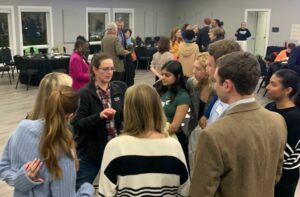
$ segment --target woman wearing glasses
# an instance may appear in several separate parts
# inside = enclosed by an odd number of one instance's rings
[[[93,56],[90,67],[90,74],[91,78],[89,83],[80,90],[80,105],[76,115],[72,123],[74,128],[75,140],[77,144],[77,153],[80,160],[78,173],[77,174],[76,186],[78,189],[80,185],[85,182],[93,183],[94,180],[100,168],[103,153],[105,146],[109,140],[117,136],[122,126],[122,113],[124,96],[127,86],[125,83],[118,81],[110,82],[113,76],[114,66],[112,58],[108,54],[100,53]]]

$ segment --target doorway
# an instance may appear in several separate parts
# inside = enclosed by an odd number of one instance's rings
[[[265,56],[269,38],[270,23],[271,9],[245,9],[245,20],[247,24],[247,28],[251,31],[251,35],[250,39],[248,39],[247,47],[247,51],[252,53],[256,55],[257,54],[258,54],[264,57]]]

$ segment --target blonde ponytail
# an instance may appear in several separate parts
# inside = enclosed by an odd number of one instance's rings
[[[63,177],[63,175],[58,162],[60,157],[62,153],[71,159],[76,159],[75,149],[75,145],[71,131],[69,130],[68,119],[68,114],[75,113],[78,106],[78,102],[79,98],[77,93],[73,91],[71,87],[66,86],[62,86],[57,90],[53,91],[47,101],[45,107],[45,122],[44,131],[39,144],[39,148],[41,156],[45,163],[50,173],[54,179],[59,179]]]

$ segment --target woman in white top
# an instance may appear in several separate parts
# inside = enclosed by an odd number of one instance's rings
[[[157,52],[153,55],[150,67],[150,70],[154,73],[156,77],[155,79],[158,80],[160,77],[161,79],[161,67],[167,62],[174,59],[174,58],[173,54],[169,52],[170,50],[170,42],[169,38],[165,37],[161,37],[158,42],[158,52]]]
[[[178,141],[169,137],[165,131],[166,121],[159,96],[153,88],[145,84],[138,84],[129,88],[126,92],[124,110],[124,128],[123,135],[113,139],[108,143],[105,149],[100,172],[99,191],[99,196],[188,196],[190,180],[184,154]]]

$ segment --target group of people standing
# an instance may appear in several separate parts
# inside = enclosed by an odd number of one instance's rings
[[[94,54],[90,64],[86,60],[85,55],[88,45],[87,41],[80,36],[76,39],[75,48],[70,61],[70,76],[60,73],[51,73],[45,76],[40,85],[34,108],[18,126],[6,144],[0,162],[0,178],[16,188],[14,196],[94,196],[94,188],[92,184],[100,169],[99,196],[224,196],[232,197],[249,196],[263,197],[267,196],[290,197],[294,193],[299,177],[298,147],[300,136],[298,131],[300,119],[299,100],[299,89],[300,81],[296,73],[290,70],[280,70],[273,75],[267,88],[270,98],[275,101],[264,108],[254,99],[254,92],[260,76],[260,67],[255,56],[242,50],[238,42],[217,38],[207,46],[195,44],[195,32],[186,25],[185,30],[173,29],[171,39],[161,37],[158,43],[158,50],[151,63],[151,69],[156,76],[155,88],[145,84],[137,84],[130,87],[124,82],[124,63],[131,51],[128,47],[133,41],[117,31],[123,24],[110,23],[107,29],[107,34],[102,41],[102,53]],[[180,126],[190,109],[190,119],[186,133]],[[222,22],[215,20],[216,25],[222,26]],[[200,49],[208,51],[200,53]]]

